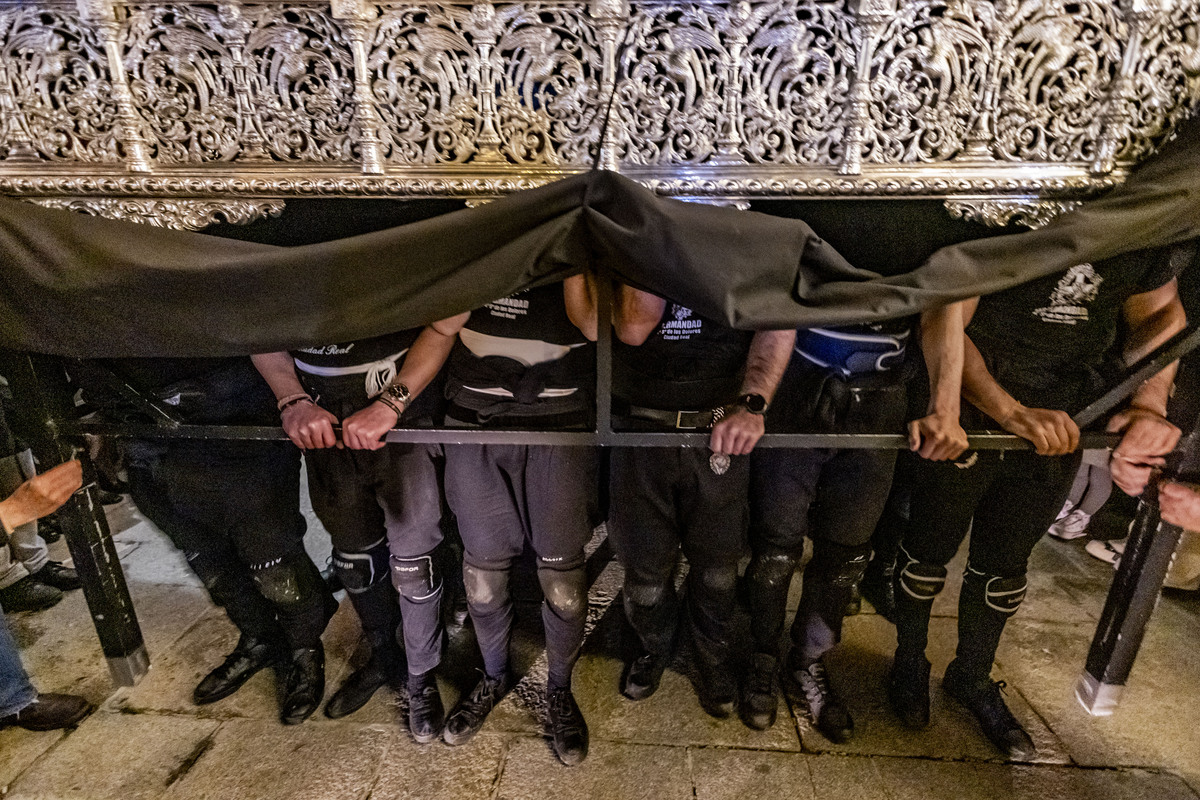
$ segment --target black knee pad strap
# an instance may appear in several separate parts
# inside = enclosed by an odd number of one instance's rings
[[[441,580],[436,571],[432,554],[409,558],[391,557],[390,561],[392,582],[400,596],[410,601],[419,603],[428,601],[436,596],[441,588]]]
[[[1027,579],[1025,575],[1005,577],[991,575],[975,570],[969,564],[963,578],[965,583],[982,583],[984,603],[991,609],[1009,616],[1016,613],[1023,601],[1027,590]]]
[[[919,601],[930,602],[943,590],[947,577],[947,570],[945,566],[920,562],[910,556],[905,549],[901,546],[896,575],[897,585],[909,596]]]
[[[366,592],[373,586],[385,580],[389,574],[389,553],[385,539],[382,539],[362,552],[351,552],[335,549],[332,556],[332,564],[345,589],[351,594],[358,594]]]

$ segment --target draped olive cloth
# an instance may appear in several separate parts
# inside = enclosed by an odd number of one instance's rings
[[[0,347],[79,357],[235,355],[352,340],[411,327],[468,310],[536,283],[558,280],[585,267],[610,271],[620,278],[742,328],[807,327],[869,321],[905,315],[937,303],[998,290],[1084,262],[1200,236],[1200,121],[1193,120],[1154,158],[1141,165],[1124,185],[1037,231],[970,241],[941,249],[916,271],[887,277],[852,266],[801,221],[661,198],[615,173],[596,171],[502,198],[493,203],[378,232],[313,245],[280,247],[159,229],[0,200]]]

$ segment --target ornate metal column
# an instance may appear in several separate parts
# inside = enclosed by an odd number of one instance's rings
[[[128,170],[135,172],[149,172],[151,168],[147,147],[136,111],[124,63],[120,40],[120,27],[117,17],[115,4],[110,0],[77,0],[80,16],[96,25],[102,33],[113,93],[117,104],[120,138],[126,152]]]
[[[370,23],[378,16],[374,5],[369,5],[363,0],[331,0],[332,16],[340,21],[352,48],[354,63],[354,97],[355,119],[359,128],[359,145],[362,162],[362,169],[365,174],[383,174],[382,142],[380,136],[380,119],[376,110],[372,94],[367,56],[367,43],[370,33]]]

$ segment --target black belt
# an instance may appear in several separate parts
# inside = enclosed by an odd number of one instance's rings
[[[650,408],[631,405],[615,397],[612,402],[612,410],[614,415],[630,417],[656,422],[668,427],[684,430],[708,429],[725,416],[724,406],[714,409],[694,411],[681,410],[677,411]]]
[[[478,412],[451,401],[445,415],[467,425],[492,428],[526,428],[559,430],[568,429],[588,429],[590,412],[586,410],[540,415],[515,415],[501,414],[481,417]]]

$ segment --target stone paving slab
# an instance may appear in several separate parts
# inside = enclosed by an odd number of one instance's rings
[[[691,750],[692,770],[697,800],[746,800],[750,798],[787,798],[791,800],[816,800],[821,796],[817,794],[810,765],[818,759],[787,753],[708,748]]]
[[[0,797],[4,797],[11,784],[43,754],[67,734],[63,731],[33,732],[18,728],[8,728],[0,731]]]
[[[1093,633],[1091,628],[1014,619],[1000,648],[999,663],[1024,695],[1059,736],[1076,762],[1088,766],[1132,766],[1163,767],[1176,770],[1200,788],[1200,764],[1196,761],[1200,736],[1196,722],[1200,717],[1200,694],[1195,690],[1200,672],[1199,630],[1191,627],[1195,620],[1169,619],[1181,612],[1164,599],[1155,613],[1129,683],[1113,716],[1096,718],[1087,714],[1074,696],[1074,683],[1082,672]]]
[[[455,800],[471,798],[490,799],[496,786],[508,749],[507,737],[480,734],[465,745],[450,747],[439,742],[419,746],[400,731],[393,735],[391,744],[378,769],[378,778],[370,793],[370,800]]]
[[[543,741],[520,736],[511,741],[496,796],[497,800],[562,800],[566,798],[603,798],[607,800],[690,800],[694,797],[689,766],[689,752],[686,748],[638,745],[593,740],[588,759],[577,767],[565,767],[552,760]]]
[[[377,776],[387,750],[395,740],[394,732],[380,726],[330,722],[323,725],[283,726],[274,721],[230,720],[221,725],[212,738],[211,745],[179,779],[171,785],[164,797],[170,800],[230,800],[237,798],[260,800],[347,800],[366,797]]]
[[[903,756],[948,759],[998,760],[1002,756],[983,736],[973,718],[940,690],[941,674],[954,655],[956,624],[954,620],[935,618],[931,621],[929,655],[933,668],[931,687],[931,727],[924,731],[911,731],[903,727],[892,711],[886,697],[886,680],[895,644],[894,627],[880,616],[861,616],[846,620],[843,643],[827,657],[831,682],[846,703],[856,724],[856,735],[848,742],[840,744],[831,742],[813,728],[801,699],[792,693],[806,751]],[[1035,761],[1065,763],[1070,759],[1061,742],[1017,692],[1010,691],[1006,697],[1013,712],[1029,731],[1039,749]]]
[[[190,717],[139,715],[134,716],[99,713],[89,718],[40,761],[37,769],[29,771],[12,786],[5,800],[91,800],[95,798],[121,798],[125,800],[149,800],[160,797],[177,776],[206,745],[219,723]]]

